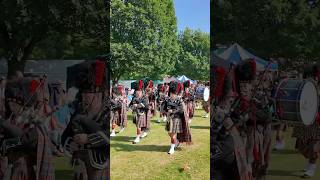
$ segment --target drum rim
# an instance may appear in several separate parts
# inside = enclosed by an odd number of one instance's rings
[[[279,83],[274,94],[275,101],[274,108],[275,106],[276,115],[277,119],[280,119],[279,115],[277,111],[278,108],[277,103],[281,101],[280,97],[278,97],[279,90],[281,89],[282,84],[291,80],[293,80],[300,81],[299,90],[298,88],[299,95],[298,95],[295,103],[296,105],[296,110],[300,113],[296,115],[297,119],[301,122],[295,122],[297,123],[306,125],[302,119],[300,112],[300,101],[297,101],[301,99],[302,89],[304,85],[308,82],[312,83],[315,87],[317,90],[317,87],[313,80],[306,79],[302,79],[288,78],[284,78],[286,79],[282,79]],[[312,124],[314,123],[317,116],[317,114],[316,112],[313,119],[313,123],[310,124]],[[316,91],[317,98],[319,99],[319,93],[320,92]],[[317,100],[317,107],[319,107],[319,100]],[[293,122],[288,120],[282,119],[282,121],[286,121]]]

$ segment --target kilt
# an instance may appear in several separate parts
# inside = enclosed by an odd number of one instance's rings
[[[203,101],[202,104],[203,109],[207,112],[205,113],[209,113],[210,109],[210,102],[208,101],[209,102]]]
[[[164,108],[164,102],[158,104],[160,115],[160,117],[162,117],[166,116],[166,112]]]
[[[127,125],[127,109],[125,104],[122,104],[122,108],[116,111],[111,111],[111,120],[112,124],[116,124],[118,126],[126,127]]]
[[[136,125],[137,128],[145,128],[149,129],[150,127],[150,118],[147,116],[151,116],[149,114],[149,110],[148,113],[148,114],[139,115],[135,113],[134,113],[133,117],[133,121]]]
[[[154,116],[156,115],[157,110],[156,106],[156,102],[154,101],[150,101],[151,110],[149,111],[151,111],[151,115]]]
[[[85,175],[88,179],[87,180],[109,180],[110,178],[108,168],[102,169],[97,169],[91,166],[89,158],[89,155],[87,151],[81,151],[76,153],[75,153],[74,157],[75,159],[78,158],[82,161],[83,161],[85,165],[85,169],[83,169],[80,173]],[[75,175],[74,179],[77,180],[86,180],[85,178],[81,177],[77,177],[76,174]]]
[[[118,111],[111,111],[111,120],[112,124],[117,124],[119,127],[119,124],[121,124],[120,114],[120,110],[116,110]]]
[[[313,158],[317,159],[318,155],[319,152],[320,154],[320,142],[319,140],[315,140],[311,139],[306,140],[299,138],[298,138],[296,142],[296,149],[298,149],[303,156],[308,159]]]
[[[34,161],[32,157],[26,156],[21,156],[16,160],[14,161],[12,165],[13,165],[11,173],[11,180],[35,180],[36,178],[36,174],[34,168],[33,170]]]
[[[317,124],[316,122],[312,125],[308,126],[302,125],[298,125],[294,126],[292,137],[293,137],[305,140],[311,139],[316,140],[320,140],[320,128]]]
[[[166,123],[166,129],[169,133],[173,133],[178,134],[176,133],[181,133],[183,132],[182,119],[175,117],[171,117],[171,115]]]
[[[194,107],[194,102],[192,101],[188,101],[187,104],[187,112],[189,116],[190,119],[192,119],[194,115],[195,105]]]

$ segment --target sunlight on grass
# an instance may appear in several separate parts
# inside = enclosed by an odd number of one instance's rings
[[[278,151],[272,151],[271,160],[268,175],[266,179],[269,180],[301,180],[300,176],[304,173],[302,171],[307,161],[305,159],[300,153],[296,151],[294,147],[295,145],[295,138],[291,138],[292,130],[292,128],[289,128],[285,135],[286,146],[284,150]],[[319,162],[318,164],[317,171],[315,176],[312,178],[309,179],[311,180],[319,180],[320,178],[320,171]],[[273,137],[273,141],[275,141],[275,137]]]
[[[111,139],[111,180],[129,179],[132,180],[137,179],[156,180],[175,179],[173,180],[184,179],[189,179],[206,180],[210,179],[210,135],[209,118],[204,118],[200,117],[205,113],[201,110],[197,110],[194,118],[191,123],[191,128],[193,141],[194,145],[188,146],[184,145],[180,148],[172,155],[167,154],[170,144],[170,139],[164,128],[165,123],[161,122],[160,124],[156,123],[157,116],[152,119],[151,130],[147,138],[143,139],[139,144],[133,145],[132,142],[134,140],[136,130],[135,126],[132,122],[132,118],[130,115],[127,129],[122,133]],[[182,170],[185,165],[191,168],[186,171]]]

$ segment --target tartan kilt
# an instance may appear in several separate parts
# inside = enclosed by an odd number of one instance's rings
[[[151,101],[150,103],[151,107],[151,111],[150,109],[151,113],[152,114],[150,115],[155,116],[157,112],[157,105],[155,101]]]
[[[203,100],[202,105],[203,108],[208,114],[210,110],[210,105],[208,100],[208,102],[204,101]]]
[[[13,162],[13,165],[11,175],[11,180],[32,180],[36,179],[36,174],[34,169],[33,168],[34,163],[32,163],[34,158],[26,156],[22,156]]]
[[[192,119],[194,115],[194,107],[195,109],[193,101],[188,101],[187,104],[187,108],[188,114],[190,119]]]
[[[150,119],[146,117],[148,116],[144,113],[143,115],[139,115],[135,113],[133,116],[133,121],[136,125],[137,128],[148,128],[149,126],[148,124],[150,124],[150,122],[148,123],[148,119]]]
[[[166,112],[164,108],[163,101],[160,105],[160,103],[158,104],[160,115],[160,117],[166,116]]]
[[[317,124],[316,121],[315,123],[309,126],[302,125],[298,125],[294,126],[293,131],[292,137],[293,137],[306,140],[311,139],[316,140],[320,140],[320,128]]]
[[[120,116],[120,112],[119,111],[121,110],[116,110],[118,111],[111,111],[111,120],[112,124],[117,124],[119,127],[120,122],[121,124]]]
[[[109,180],[110,178],[109,168],[108,167],[104,169],[97,169],[91,166],[89,158],[89,155],[87,151],[77,151],[73,156],[74,159],[79,159],[84,162],[85,165],[85,169],[79,170],[80,172],[80,174],[86,175],[88,179],[89,180]],[[85,178],[77,176],[76,173],[78,172],[75,172],[74,177],[75,180],[86,180]]]
[[[167,122],[166,121],[166,125],[165,129],[170,133],[175,133],[173,134],[181,133],[183,132],[182,119],[176,117],[174,118],[170,116]]]
[[[317,154],[319,153],[319,140],[317,140],[309,139],[307,140],[299,138],[296,141],[296,143],[295,148],[299,150],[299,151],[304,157],[308,159],[313,158],[317,158]]]

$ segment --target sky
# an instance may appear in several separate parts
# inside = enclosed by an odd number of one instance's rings
[[[210,0],[174,0],[174,4],[176,13],[178,28],[179,31],[183,30],[187,27],[188,27],[194,30],[199,29],[205,32],[210,32]]]

